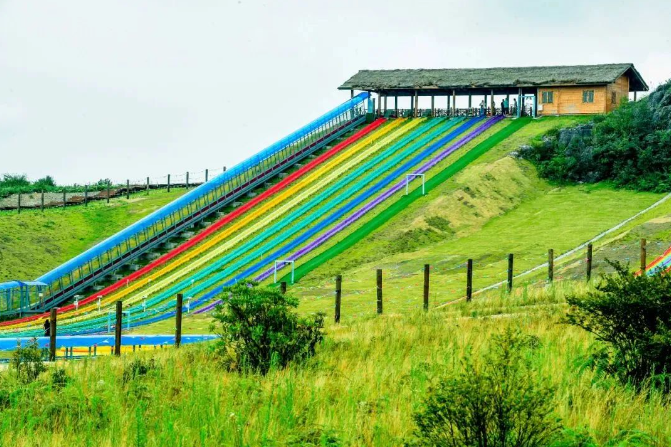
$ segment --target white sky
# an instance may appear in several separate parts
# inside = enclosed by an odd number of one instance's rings
[[[349,98],[349,92],[337,91],[337,86],[362,68],[440,68],[633,62],[652,88],[671,76],[671,1],[578,0],[574,1],[509,0],[417,1],[398,0],[334,1],[253,0],[115,1],[73,0],[54,2],[23,0],[0,0],[0,173],[26,173],[32,180],[50,174],[60,183],[92,182],[105,177],[119,181],[233,165]]]

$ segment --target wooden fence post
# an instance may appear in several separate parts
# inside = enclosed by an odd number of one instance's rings
[[[57,308],[53,307],[50,312],[50,331],[49,354],[49,361],[55,361],[56,355],[56,346],[57,324]]]
[[[19,191],[17,201],[17,214],[20,214],[21,210],[21,194]]]
[[[335,323],[339,323],[341,316],[341,306],[342,284],[342,275],[336,275],[335,294],[335,312],[334,319]]]
[[[116,317],[115,336],[114,355],[120,356],[121,352],[121,344],[122,322],[123,308],[122,301],[116,301]]]
[[[148,176],[146,179],[146,191],[147,195],[149,194],[150,186],[150,179]]]
[[[469,303],[472,299],[473,285],[473,261],[472,259],[468,259],[467,264],[467,300]]]
[[[209,178],[209,169],[206,169],[205,172],[205,182],[208,182]]]
[[[589,282],[591,279],[592,269],[593,247],[592,243],[589,243],[587,247],[586,271],[586,280]]]
[[[176,348],[179,348],[181,343],[182,329],[182,314],[183,300],[183,296],[181,293],[177,295],[176,318],[175,340],[175,344]]]
[[[549,248],[548,253],[548,282],[551,283],[553,282],[554,272],[554,250]]]
[[[428,311],[429,307],[429,298],[430,266],[429,264],[424,264],[424,276],[423,299],[423,305],[424,311]]]
[[[286,294],[287,290],[287,282],[283,281],[280,284],[280,290],[282,294]]]
[[[129,199],[130,193],[130,184],[129,179],[127,179],[126,190],[126,199]]]
[[[84,205],[87,206],[88,204],[88,185],[84,185]]]
[[[110,199],[110,193],[111,195],[110,188],[110,183],[107,183],[107,196],[106,200],[109,205]]]
[[[170,192],[170,185],[171,187],[170,182],[171,176],[169,173],[167,176],[167,192]]]
[[[187,170],[186,174],[186,178],[185,183],[187,190],[189,187],[189,172]]]
[[[43,189],[41,192],[41,203],[40,207],[42,212],[44,212],[45,198],[45,194]]]
[[[383,312],[383,306],[382,283],[382,269],[377,269],[376,275],[377,289],[377,314],[382,314]]]
[[[646,274],[647,260],[647,246],[646,248],[647,243],[645,238],[640,239],[640,269],[642,274]]]
[[[507,282],[507,288],[509,293],[512,291],[513,285],[514,260],[514,256],[511,252],[508,256],[508,261]]]

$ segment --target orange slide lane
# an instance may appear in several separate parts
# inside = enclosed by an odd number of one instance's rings
[[[379,118],[336,145],[282,180],[222,218],[194,237],[133,273],[98,292],[78,302],[79,306],[91,303],[99,297],[103,297],[140,278],[154,269],[164,264],[189,249],[195,246],[220,229],[224,226],[251,209],[266,199],[277,193],[316,167],[334,156],[358,140],[380,127],[387,120]],[[47,312],[18,319],[0,322],[0,327],[37,320],[46,317],[50,314]],[[74,303],[57,309],[58,314],[75,309]]]

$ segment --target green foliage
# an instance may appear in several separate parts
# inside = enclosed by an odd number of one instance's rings
[[[579,430],[567,429],[561,434],[559,438],[552,443],[549,447],[661,447],[662,445],[649,435],[639,431],[624,431],[619,433],[611,439],[604,443],[597,443],[587,430]]]
[[[151,358],[148,360],[141,358],[136,358],[131,361],[131,363],[125,367],[123,372],[122,379],[123,383],[125,384],[134,380],[141,377],[147,376],[149,373],[158,369],[158,366],[153,358]]]
[[[463,368],[453,376],[443,379],[429,394],[422,409],[413,416],[417,427],[415,444],[423,446],[488,447],[545,447],[557,434],[561,426],[557,418],[553,416],[554,405],[551,400],[555,390],[536,376],[526,355],[537,342],[535,338],[526,337],[516,330],[509,329],[494,337],[494,345],[482,363],[475,362],[469,354],[464,360]]]
[[[667,390],[671,390],[671,316],[671,275],[661,273],[650,276],[644,275],[636,276],[621,264],[611,263],[617,274],[606,276],[596,287],[596,291],[568,297],[567,300],[571,308],[567,316],[568,322],[594,334],[599,341],[604,342],[605,346],[594,355],[595,365],[602,370],[618,378],[624,383],[632,383],[639,387],[645,384]]]
[[[319,313],[310,317],[300,317],[293,311],[298,305],[298,300],[282,293],[276,289],[258,287],[256,283],[240,283],[224,290],[224,303],[215,310],[214,317],[221,325],[221,351],[226,365],[232,369],[250,369],[265,374],[273,367],[283,368],[293,360],[299,360],[314,355],[316,346],[323,338],[324,313]]]
[[[36,380],[42,372],[46,371],[46,367],[43,362],[44,352],[39,346],[37,339],[33,339],[24,346],[18,346],[12,355],[11,365],[17,376],[18,380],[22,383],[27,384]]]
[[[67,386],[72,380],[68,375],[66,370],[62,368],[55,368],[51,373],[51,383],[53,388],[57,390],[61,390]]]
[[[666,192],[671,191],[671,81],[667,81],[647,97],[637,102],[623,102],[620,107],[611,113],[595,117],[590,125],[581,125],[548,133],[521,151],[521,155],[534,163],[543,177],[559,182],[589,182],[610,181],[616,186],[643,191]]]

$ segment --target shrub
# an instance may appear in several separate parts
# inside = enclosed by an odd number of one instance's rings
[[[53,388],[57,390],[61,390],[67,386],[72,380],[67,374],[66,370],[62,368],[55,368],[51,374],[51,383]]]
[[[482,363],[476,362],[468,355],[464,361],[463,368],[452,376],[440,380],[437,386],[430,391],[421,410],[413,415],[417,428],[413,444],[422,446],[483,447],[534,447],[547,446],[558,433],[561,427],[560,422],[553,415],[553,389],[535,376],[529,360],[524,356],[530,349],[530,340],[519,332],[509,329],[495,338],[492,349],[486,354]]]
[[[39,376],[43,372],[47,369],[43,362],[44,352],[39,346],[37,339],[33,339],[24,346],[18,346],[12,355],[11,365],[20,381],[25,384],[35,381]]]
[[[125,384],[134,380],[141,377],[148,375],[152,371],[159,369],[153,357],[148,360],[145,360],[141,358],[135,358],[131,363],[124,367],[122,378],[123,383]]]
[[[567,316],[569,323],[580,327],[595,335],[597,339],[606,345],[594,355],[595,365],[607,373],[615,376],[625,383],[632,383],[639,387],[645,383],[655,386],[659,386],[668,391],[671,387],[671,304],[671,275],[663,273],[650,276],[644,275],[636,276],[620,263],[609,263],[615,268],[616,274],[605,277],[596,287],[596,291],[587,293],[583,296],[571,296],[566,299],[571,307]]]
[[[323,338],[324,314],[320,313],[310,317],[300,318],[293,310],[298,306],[298,300],[275,289],[263,288],[254,283],[241,283],[224,290],[226,297],[223,304],[217,307],[213,317],[221,324],[221,343],[219,351],[223,356],[225,364],[232,369],[248,368],[266,374],[271,367],[285,367],[291,360],[299,360],[314,355],[316,346]]]

